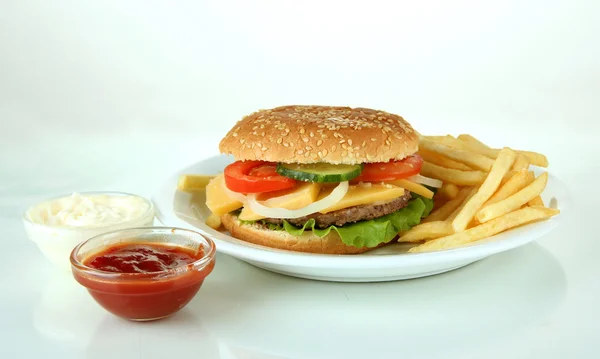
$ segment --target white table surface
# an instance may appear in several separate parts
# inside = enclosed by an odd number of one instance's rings
[[[600,85],[597,2],[496,2],[484,5],[476,1],[434,2],[422,6],[400,1],[392,10],[378,1],[368,6],[307,3],[301,7],[269,1],[160,4],[146,1],[50,2],[41,1],[0,2],[0,221],[3,231],[0,255],[0,358],[143,358],[190,357],[227,359],[308,358],[595,358],[600,357],[600,241],[597,237],[598,211]],[[25,234],[19,218],[26,206],[49,196],[83,190],[121,190],[150,197],[163,179],[179,168],[217,153],[218,141],[240,116],[256,109],[291,103],[348,104],[379,108],[402,114],[423,134],[470,133],[493,145],[537,150],[549,155],[551,172],[567,184],[574,203],[564,214],[565,224],[537,242],[449,273],[417,280],[372,284],[339,284],[296,279],[263,271],[224,255],[217,255],[217,266],[197,296],[184,310],[167,320],[139,324],[118,319],[104,312],[72,278],[48,264]]]

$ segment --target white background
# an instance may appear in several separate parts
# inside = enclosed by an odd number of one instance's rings
[[[290,318],[260,328],[282,345],[271,347],[268,341],[255,341],[250,322],[237,321],[248,329],[228,337],[236,322],[213,316],[200,329],[189,323],[171,322],[155,329],[167,344],[177,332],[200,330],[217,339],[222,358],[257,358],[269,352],[285,357],[320,357],[369,353],[369,348],[357,347],[356,330],[381,330],[385,349],[398,334],[422,333],[412,345],[397,338],[398,353],[451,357],[526,357],[530,356],[598,358],[600,284],[595,233],[599,145],[600,75],[600,3],[593,1],[361,1],[0,1],[0,221],[6,229],[0,263],[1,272],[24,271],[1,282],[1,349],[27,358],[46,351],[46,356],[79,357],[102,354],[109,345],[127,345],[109,336],[77,337],[88,318],[75,316],[80,324],[69,339],[42,331],[34,319],[44,294],[67,300],[74,293],[63,277],[64,293],[49,283],[57,277],[25,236],[17,217],[27,205],[47,196],[79,190],[114,189],[150,196],[163,179],[179,167],[217,153],[217,142],[239,118],[257,109],[287,104],[351,105],[377,108],[401,114],[423,134],[470,133],[493,145],[537,150],[548,155],[553,173],[568,184],[575,205],[566,225],[536,245],[490,259],[457,274],[387,286],[346,286],[300,281],[268,274],[223,256],[214,277],[238,274],[245,279],[234,285],[255,285],[250,291],[262,299],[247,308],[248,313],[269,313],[262,305],[274,305],[276,315]],[[332,294],[341,291],[354,293],[359,300],[347,308],[358,319],[342,331],[318,322],[316,329],[293,313],[313,313],[317,318],[344,313]],[[429,303],[400,313],[405,322],[380,324],[388,318],[376,309],[379,296],[399,290],[415,302],[397,302],[398,308],[412,308],[419,303]],[[153,352],[139,349],[157,341],[141,334],[142,328],[104,320],[113,332],[136,333],[139,343],[127,349],[150,358]],[[447,331],[473,335],[473,340],[451,345],[434,336],[447,350],[432,351],[424,338]],[[277,325],[296,336],[296,343],[311,343],[311,333],[332,336],[327,348],[287,345],[289,339]],[[213,291],[204,302],[241,303],[227,296],[248,294],[238,287]],[[248,347],[247,341],[262,349],[226,356],[221,346]],[[315,311],[299,312],[281,303],[298,304],[301,296]],[[465,316],[453,324],[444,324],[438,317],[454,312]],[[273,289],[274,282],[296,292],[284,295]],[[503,318],[502,331],[485,331]],[[535,318],[523,319],[524,314],[545,307]],[[540,277],[527,277],[529,268],[538,268]],[[509,300],[511,304],[493,316],[494,310]],[[95,318],[105,318],[88,303]],[[505,286],[490,286],[489,280],[497,280]],[[486,307],[476,300],[493,300]],[[438,301],[426,301],[432,293]],[[439,301],[449,294],[454,300]]]

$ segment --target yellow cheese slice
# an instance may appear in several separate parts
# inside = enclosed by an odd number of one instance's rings
[[[221,174],[209,181],[206,190],[206,206],[215,214],[220,216],[242,207],[243,203],[228,196],[228,195],[224,188],[225,184],[224,180],[224,176]]]
[[[420,184],[404,179],[397,180],[386,182],[403,188],[429,199],[433,198],[434,193],[430,190],[424,186]]]
[[[197,175],[185,174],[180,176],[177,188],[182,191],[194,191],[198,190],[205,189],[208,184],[216,175]]]
[[[317,183],[303,183],[298,186],[290,190],[285,190],[262,194],[257,199],[265,206],[273,208],[280,208],[292,210],[298,209],[307,206],[315,201],[320,191],[321,185]],[[244,207],[239,215],[239,219],[248,221],[261,219],[265,217],[255,213],[248,207]]]
[[[381,201],[393,200],[404,195],[404,189],[395,185],[387,184],[382,184],[365,183],[361,184],[350,186],[345,196],[337,203],[319,212],[322,213],[326,213],[345,208]],[[319,195],[319,199],[328,195],[332,189],[324,189]]]

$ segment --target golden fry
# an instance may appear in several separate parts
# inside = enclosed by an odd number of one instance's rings
[[[454,221],[454,220],[462,211],[465,206],[478,191],[479,187],[473,187],[471,188],[470,188],[465,197],[458,207],[450,214],[446,220],[450,222]]]
[[[498,188],[502,179],[512,165],[516,156],[515,152],[508,148],[503,148],[496,160],[489,174],[477,192],[465,205],[452,222],[455,232],[459,232],[465,230],[469,223],[484,204],[496,191]]]
[[[528,223],[548,218],[560,213],[559,210],[542,207],[527,207],[513,212],[508,213],[483,224],[477,226],[462,232],[435,239],[410,249],[409,252],[420,252],[450,249],[489,237],[512,228]]]
[[[530,151],[518,151],[518,152],[526,157],[532,165],[538,166],[541,167],[548,167],[549,163],[547,158],[545,155],[538,153]]]
[[[496,159],[500,152],[500,150],[491,148],[471,135],[466,134],[462,134],[458,136],[458,140],[466,144],[470,150],[478,153],[487,157],[491,159]]]
[[[490,147],[473,136],[472,136],[468,134],[460,134],[457,138],[457,139],[470,144],[472,146],[478,147],[481,149],[491,149]]]
[[[461,186],[470,186],[479,185],[483,183],[486,177],[486,173],[479,171],[463,171],[454,169],[450,169],[435,165],[424,161],[421,170],[421,174],[425,176],[434,178]]]
[[[449,235],[454,233],[450,222],[445,221],[432,221],[434,222],[422,223],[416,226],[405,232],[401,233],[398,242],[416,242],[428,239],[432,239],[441,237]]]
[[[207,218],[205,222],[208,226],[216,230],[218,230],[221,226],[221,221],[219,216],[213,213],[211,213]]]
[[[455,199],[459,192],[459,188],[455,184],[449,183],[444,183],[441,188],[440,187],[436,193],[437,196],[442,197],[448,199]]]
[[[526,204],[529,206],[544,206],[544,203],[541,197],[539,195],[535,197]]]
[[[536,179],[531,184],[505,199],[485,207],[477,213],[477,218],[480,222],[484,223],[492,219],[500,216],[519,208],[539,195],[540,195],[546,186],[548,177],[547,171],[545,172]]]
[[[513,164],[513,165],[510,170],[516,172],[524,169],[528,169],[530,164],[528,158],[524,155],[520,153],[518,153]]]
[[[426,161],[439,166],[448,168],[469,171],[473,169],[464,164],[453,160],[439,154],[424,150],[419,149],[418,154]]]
[[[465,134],[458,135],[458,139],[469,145],[471,149],[480,153],[490,158],[495,159],[499,154],[500,150],[491,148],[481,142],[472,136]],[[549,163],[545,155],[536,152],[530,151],[526,151],[518,150],[517,152],[525,156],[530,164],[541,167],[547,167]],[[450,146],[451,139],[446,138],[442,140],[445,141],[448,146]]]
[[[457,149],[443,145],[427,139],[422,139],[419,143],[419,148],[447,157],[455,161],[465,164],[470,167],[487,172],[489,172],[494,162],[493,160],[483,155],[469,151]]]
[[[421,222],[424,223],[429,222],[446,220],[464,201],[467,196],[471,193],[473,189],[469,187],[465,187],[460,190],[457,196],[453,199],[443,204],[441,207],[437,208],[434,207],[434,210]]]
[[[525,170],[520,170],[510,177],[506,183],[502,184],[498,190],[488,200],[483,207],[501,201],[517,192],[534,181],[535,177],[534,178],[533,172]]]

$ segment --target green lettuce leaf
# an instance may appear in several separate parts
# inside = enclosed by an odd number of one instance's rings
[[[386,243],[390,241],[401,231],[407,230],[420,223],[421,219],[429,215],[433,207],[433,200],[425,198],[412,192],[412,199],[408,202],[407,206],[393,213],[377,218],[370,220],[362,221],[337,227],[333,225],[327,228],[321,229],[315,227],[315,219],[308,220],[302,227],[297,227],[284,220],[282,225],[276,225],[263,222],[270,230],[284,230],[290,234],[296,236],[302,235],[305,230],[310,230],[316,235],[320,237],[324,237],[332,231],[336,231],[344,244],[356,247],[365,247],[372,248],[382,243]],[[255,223],[252,221],[242,221],[245,223]]]

